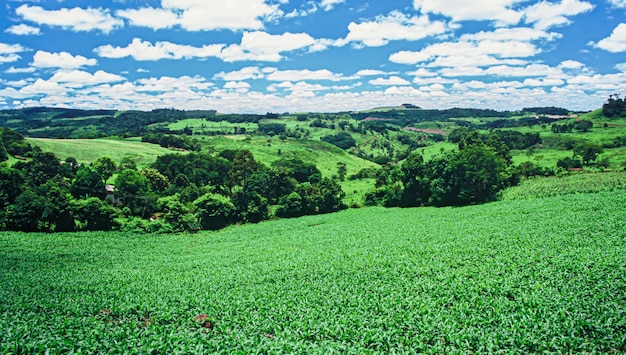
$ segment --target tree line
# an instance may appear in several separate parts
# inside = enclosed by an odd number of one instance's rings
[[[338,211],[346,207],[342,201],[344,194],[337,180],[323,177],[316,165],[296,159],[281,159],[268,166],[258,162],[249,150],[229,150],[214,154],[195,152],[187,154],[168,154],[160,156],[151,166],[139,169],[129,157],[115,163],[110,157],[102,157],[89,164],[81,164],[71,157],[62,161],[53,154],[28,145],[18,133],[8,130],[2,130],[2,148],[6,151],[6,141],[10,151],[24,153],[25,158],[10,166],[0,165],[0,230],[53,232],[83,230],[120,230],[150,232],[213,230],[237,223],[254,223],[274,217],[292,217]],[[115,174],[115,190],[105,184]]]

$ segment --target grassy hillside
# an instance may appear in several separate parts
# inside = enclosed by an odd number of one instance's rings
[[[220,232],[189,235],[142,236],[117,233],[39,234],[0,233],[0,353],[187,353],[438,353],[626,353],[626,245],[625,190],[616,192],[509,201],[462,208],[377,209],[355,209],[332,214],[230,227]]]
[[[114,161],[119,162],[124,157],[129,157],[135,161],[139,167],[144,167],[155,161],[157,156],[174,152],[173,150],[167,149],[154,144],[144,143],[136,139],[119,139],[113,138],[91,139],[59,139],[37,138],[27,138],[27,141],[34,146],[38,146],[44,151],[52,152],[61,159],[72,157],[76,158],[78,162],[85,163],[89,163],[103,156],[111,157]]]

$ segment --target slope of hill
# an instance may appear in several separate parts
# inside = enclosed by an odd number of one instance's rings
[[[472,207],[400,209],[365,208],[324,215],[230,227],[220,232],[154,236],[113,233],[36,234],[0,233],[0,330],[0,353],[134,352],[143,353],[430,353],[626,353],[626,282],[623,271],[626,264],[626,220],[621,207],[626,204],[626,191],[499,202]]]

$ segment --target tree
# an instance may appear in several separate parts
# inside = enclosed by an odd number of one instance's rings
[[[234,158],[230,174],[231,174],[231,186],[239,185],[244,187],[244,191],[247,187],[248,181],[252,174],[257,170],[259,166],[251,152],[247,150],[240,150]]]
[[[332,144],[342,149],[348,149],[352,147],[356,146],[356,142],[350,134],[346,132],[340,132],[334,135],[329,135],[321,137],[322,141]]]
[[[124,156],[121,160],[119,166],[118,164],[117,170],[121,172],[122,171],[128,169],[133,170],[137,170],[137,166],[136,162],[129,157],[128,156]]]
[[[104,199],[106,195],[105,185],[100,174],[96,170],[96,169],[90,166],[81,166],[78,170],[74,179],[70,187],[70,192],[74,198],[96,197],[100,199]]]
[[[151,190],[155,192],[163,192],[167,190],[169,186],[169,182],[166,176],[162,174],[157,170],[153,168],[145,168],[140,171],[141,175],[145,176],[149,183]]]
[[[344,181],[347,173],[347,168],[346,164],[342,162],[338,162],[337,165],[337,171],[338,177],[340,181]]]
[[[231,200],[227,197],[217,194],[210,193],[202,196],[193,203],[196,208],[199,219],[199,222],[202,228],[208,230],[215,230],[220,229],[230,224],[235,220],[236,210]]]
[[[590,164],[590,162],[596,161],[599,154],[603,153],[603,149],[600,145],[593,143],[579,143],[574,146],[573,152],[574,157],[580,156],[582,158],[583,164],[588,165]]]
[[[255,192],[246,192],[245,189],[235,193],[232,199],[234,205],[236,209],[238,218],[247,223],[256,223],[269,218],[269,204],[266,198]]]
[[[24,175],[27,184],[31,186],[39,186],[52,179],[57,175],[61,175],[62,171],[60,161],[53,153],[47,152],[42,152],[39,150],[33,150],[30,154],[31,161],[21,161],[14,164],[13,168],[22,171]]]
[[[401,168],[402,176],[401,176],[404,189],[402,193],[402,205],[406,207],[413,207],[422,205],[427,203],[430,196],[429,180],[424,162],[423,155],[413,152],[405,160]]]
[[[95,197],[90,197],[83,200],[74,200],[72,204],[73,213],[76,219],[79,221],[80,229],[90,231],[109,231],[116,227],[115,218],[117,214],[115,208]]]
[[[114,161],[109,157],[104,156],[99,158],[92,162],[91,166],[97,171],[104,183],[112,176],[116,169],[116,165]]]
[[[40,231],[41,226],[40,222],[46,202],[44,197],[39,195],[33,190],[28,190],[17,196],[13,204],[8,207],[5,212],[6,228],[13,231],[33,232]]]
[[[495,200],[498,192],[506,186],[507,182],[506,169],[507,165],[504,159],[498,155],[493,147],[482,145],[471,145],[462,150],[433,159],[428,163],[429,173],[431,180],[431,196],[430,201],[434,206],[463,205],[482,203]]]
[[[125,170],[116,177],[116,190],[120,197],[120,199],[131,211],[135,215],[144,217],[150,214],[154,206],[154,198],[151,193],[150,187],[150,183],[146,177],[137,171],[133,170]]]
[[[9,159],[9,156],[7,152],[5,147],[4,146],[0,144],[0,162],[1,162],[5,161]]]

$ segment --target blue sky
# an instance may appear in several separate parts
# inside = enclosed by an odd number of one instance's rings
[[[357,110],[410,103],[426,108],[472,107],[511,110],[537,106],[559,106],[579,111],[599,108],[610,93],[626,93],[626,0],[474,0],[309,0],[104,0],[99,2],[76,0],[7,0],[0,11],[0,108],[43,106],[82,108],[144,109],[172,107],[183,109],[213,109],[231,113],[300,112],[304,111],[327,112]]]

